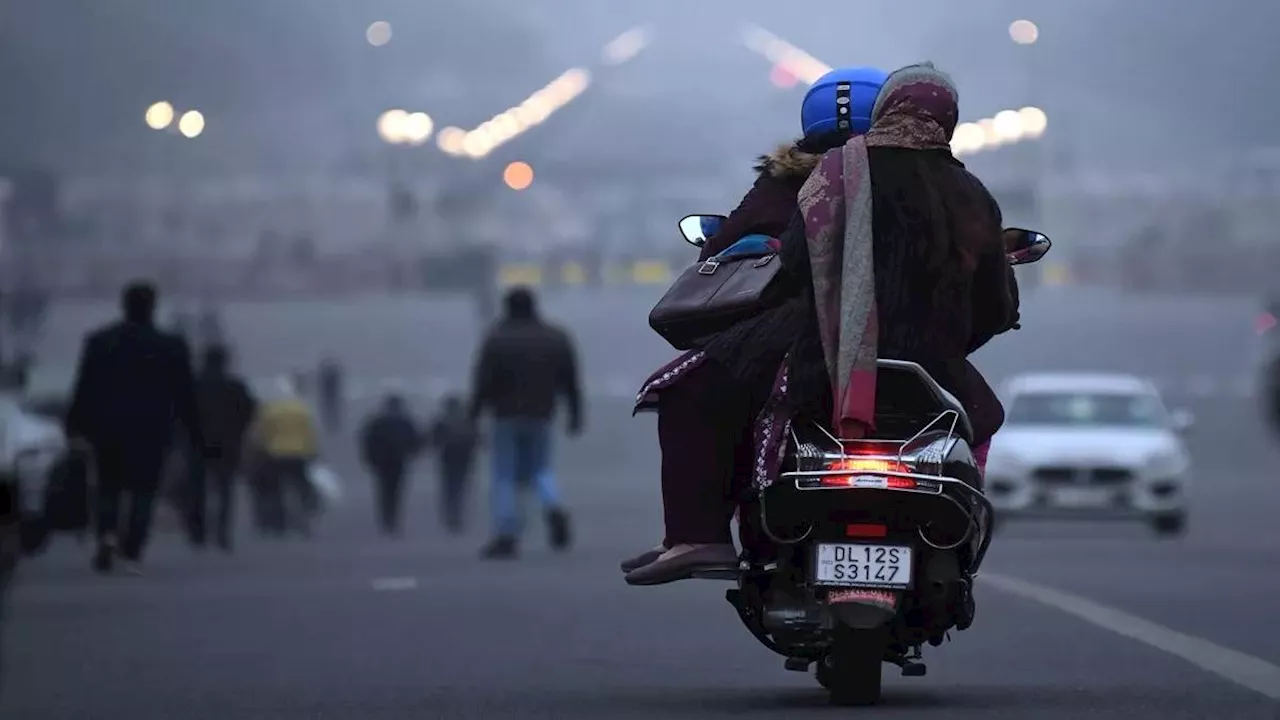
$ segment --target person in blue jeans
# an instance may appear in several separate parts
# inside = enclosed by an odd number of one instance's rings
[[[568,433],[575,436],[582,430],[582,406],[575,348],[567,332],[540,319],[533,292],[520,286],[511,290],[504,299],[504,313],[483,341],[475,367],[471,411],[474,420],[487,411],[492,417],[491,444],[491,508],[494,537],[482,552],[486,558],[510,558],[516,556],[523,525],[520,496],[525,489],[534,487],[546,514],[551,544],[555,550],[565,550],[571,542],[570,524],[557,489],[552,464],[552,426],[558,401],[563,398],[568,408]]]

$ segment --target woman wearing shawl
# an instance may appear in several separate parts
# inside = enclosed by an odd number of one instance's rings
[[[769,485],[777,474],[792,423],[817,422],[845,437],[859,437],[874,427],[876,358],[917,361],[962,402],[970,414],[979,456],[1004,419],[1000,402],[966,356],[1018,322],[1016,286],[1002,246],[1000,209],[982,184],[950,152],[950,139],[958,118],[957,92],[949,76],[924,63],[893,72],[878,97],[869,131],[826,153],[799,193],[800,210],[782,239],[782,283],[788,292],[776,306],[716,336],[678,367],[665,368],[642,389],[640,403],[709,359],[722,366],[745,387],[773,386],[754,426],[755,489]],[[721,492],[724,522],[714,527],[668,529],[666,553],[626,575],[630,585],[659,584],[687,578],[698,569],[721,564],[733,550],[727,519],[740,498]],[[708,487],[684,489],[664,485],[664,505],[706,504]],[[687,447],[685,453],[708,452],[705,448]]]

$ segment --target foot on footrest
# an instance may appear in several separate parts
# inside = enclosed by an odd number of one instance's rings
[[[784,666],[786,670],[796,672],[807,672],[814,660],[803,657],[788,657],[785,662]]]

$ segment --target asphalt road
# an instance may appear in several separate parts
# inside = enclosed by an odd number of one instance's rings
[[[885,704],[873,709],[832,709],[811,676],[784,672],[781,659],[756,644],[724,601],[722,583],[693,581],[663,588],[629,588],[622,581],[615,563],[660,537],[656,446],[651,418],[630,419],[625,403],[601,398],[591,404],[589,432],[558,449],[562,486],[575,515],[578,544],[565,556],[546,550],[542,523],[534,519],[520,561],[485,563],[476,553],[485,536],[482,481],[469,533],[452,539],[436,527],[431,467],[421,467],[409,510],[413,526],[402,540],[385,540],[375,535],[370,490],[352,459],[349,439],[335,439],[328,450],[351,490],[311,543],[267,544],[247,536],[236,556],[195,555],[170,535],[158,538],[143,578],[98,578],[88,571],[87,550],[68,540],[22,568],[9,607],[0,717],[21,720],[209,719],[606,718],[815,715],[938,718],[1182,718],[1280,719],[1280,626],[1270,608],[1280,591],[1280,537],[1271,529],[1280,501],[1279,449],[1258,425],[1256,406],[1241,393],[1202,392],[1175,385],[1170,398],[1195,410],[1199,423],[1188,438],[1197,469],[1189,535],[1160,541],[1139,524],[1012,524],[998,537],[979,583],[979,620],[945,647],[927,650],[928,678],[900,678],[887,667]],[[1071,305],[1044,295],[1038,320],[985,360],[994,375],[1052,361],[1055,367],[1111,367],[1181,376],[1244,372],[1248,317],[1239,333],[1219,314],[1092,316],[1096,297]],[[583,355],[611,360],[626,354],[589,339]],[[257,346],[244,349],[246,357],[268,354]],[[1067,334],[1046,338],[1045,326]]]

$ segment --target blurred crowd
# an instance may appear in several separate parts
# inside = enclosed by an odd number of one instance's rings
[[[231,554],[238,524],[253,527],[263,539],[311,538],[326,509],[347,496],[343,474],[362,473],[372,485],[375,527],[388,537],[400,536],[406,522],[405,507],[421,460],[433,455],[439,522],[454,535],[466,530],[473,472],[481,445],[490,450],[492,539],[482,550],[487,558],[514,558],[523,529],[520,494],[535,491],[544,509],[552,547],[565,550],[571,542],[570,523],[552,472],[552,420],[561,399],[567,403],[570,434],[582,428],[582,409],[574,347],[567,333],[541,320],[533,291],[519,287],[507,295],[503,312],[478,347],[473,386],[444,396],[432,413],[418,417],[399,388],[389,386],[348,435],[345,367],[335,358],[323,358],[313,370],[293,372],[257,389],[235,368],[233,346],[216,309],[172,313],[168,325],[157,324],[159,297],[154,285],[136,281],[122,290],[120,319],[90,333],[85,339],[70,396],[52,414],[61,418],[66,447],[42,478],[40,523],[41,547],[51,532],[67,531],[95,539],[92,566],[99,572],[140,573],[154,524],[170,519],[194,549],[211,545]],[[344,464],[341,444],[353,440],[359,465]],[[237,523],[237,496],[244,496],[250,511],[246,523]]]

